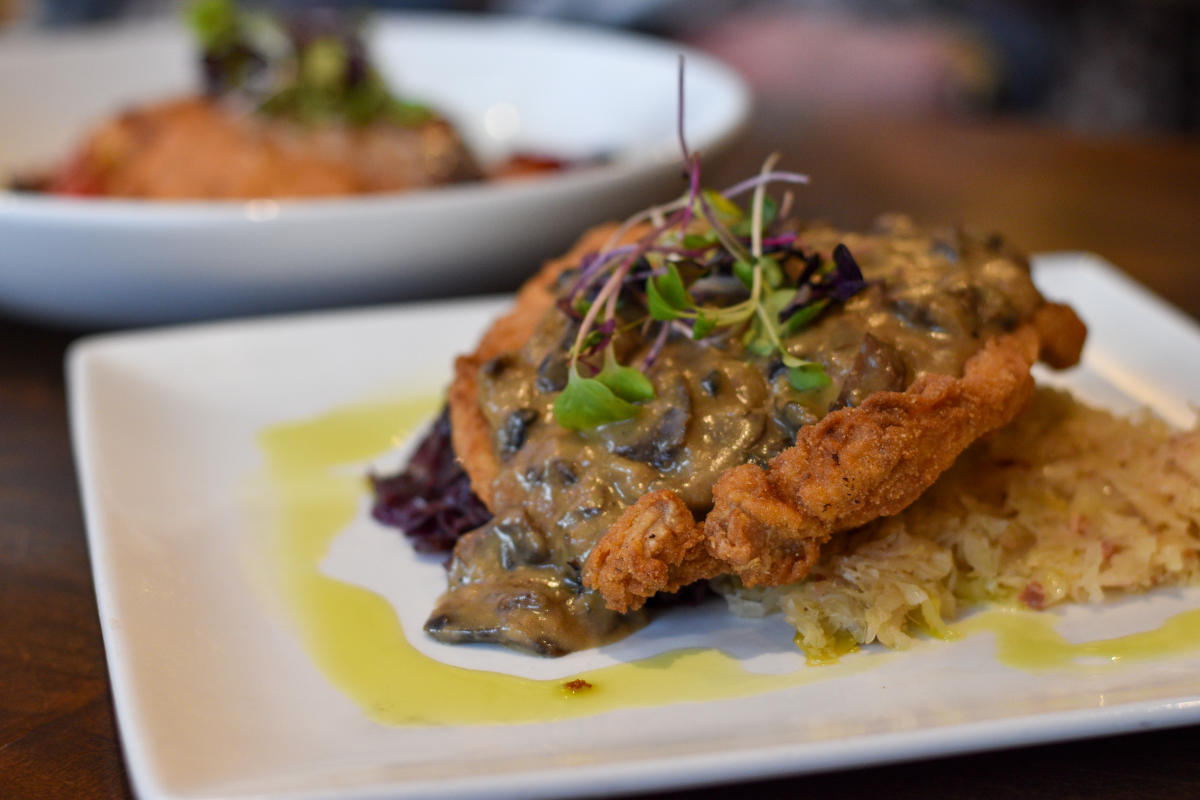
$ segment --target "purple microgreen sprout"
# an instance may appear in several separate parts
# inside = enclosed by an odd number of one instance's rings
[[[650,369],[668,340],[670,332],[670,326],[666,323],[660,323],[659,330],[649,350],[643,360],[642,367],[643,371]]]
[[[840,242],[835,248],[832,255],[836,267],[834,284],[832,290],[837,299],[844,302],[866,286],[861,269],[845,244]]]
[[[783,248],[787,248],[794,244],[798,236],[794,233],[789,233],[785,234],[763,238],[762,245],[763,249]]]
[[[762,184],[775,183],[809,184],[810,177],[802,173],[770,171],[758,175],[740,182],[722,192],[725,197],[732,199]]]
[[[807,175],[777,170],[778,154],[767,158],[758,175],[733,185],[724,194],[702,188],[700,157],[688,148],[684,127],[684,80],[682,58],[680,63],[677,131],[687,182],[685,194],[675,200],[637,212],[618,225],[601,249],[582,258],[578,275],[560,307],[580,321],[571,349],[568,385],[556,399],[553,414],[564,427],[581,430],[631,418],[638,413],[638,404],[655,398],[654,386],[646,375],[673,333],[699,341],[723,342],[737,334],[748,351],[763,357],[777,356],[787,368],[789,384],[798,391],[812,391],[830,385],[822,364],[805,360],[788,351],[783,341],[811,323],[834,302],[844,302],[865,286],[859,267],[843,244],[838,246],[830,263],[801,249],[797,233],[773,231],[773,223],[792,207],[792,192],[786,191],[780,207],[766,195],[769,184],[808,184]],[[660,325],[638,368],[619,364],[615,342],[627,331],[640,329],[644,338],[655,321]],[[580,362],[603,350],[603,365],[589,378],[579,372]],[[798,280],[790,280],[782,267],[785,259],[805,259]],[[731,198],[752,192],[748,216]],[[640,225],[648,229],[632,242],[628,241]]]
[[[664,221],[663,214],[674,212],[684,207],[687,202],[687,198],[680,198],[674,201],[645,209],[631,216],[621,223],[610,236],[602,250],[606,252],[614,248],[618,242],[622,240],[627,233],[638,225],[650,221],[656,227],[661,227]]]

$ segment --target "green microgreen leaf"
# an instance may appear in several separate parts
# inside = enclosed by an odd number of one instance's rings
[[[760,334],[752,339],[749,343],[746,344],[746,349],[753,354],[762,357],[769,357],[775,350],[774,344],[765,336]]]
[[[776,332],[779,332],[782,339],[782,328],[779,323],[779,315],[796,296],[796,289],[785,288],[783,289],[771,289],[767,291],[767,296],[763,297],[762,304],[767,313],[767,317],[775,327]]]
[[[748,288],[753,288],[753,280],[754,268],[752,264],[742,260],[736,260],[732,267],[733,274]]]
[[[583,338],[581,346],[581,351],[585,352],[590,350],[604,340],[605,335],[603,331],[597,329],[589,331],[587,335]]]
[[[320,38],[313,41],[302,51],[301,70],[301,80],[317,90],[328,91],[337,91],[346,78],[348,67],[346,50],[341,42],[333,38]]]
[[[781,332],[784,337],[791,336],[816,319],[820,314],[831,302],[829,298],[824,298],[805,305],[789,316],[781,327]]]
[[[778,204],[768,195],[763,197],[762,225],[765,230],[774,220],[778,212]],[[732,232],[739,236],[747,238],[751,236],[752,220],[749,216],[747,216],[731,228]]]
[[[726,224],[722,219],[721,212],[712,207],[708,194],[702,193],[702,202],[698,201],[697,213],[709,223],[711,231],[726,250],[737,260],[749,261],[751,257],[747,249],[737,236],[730,232]],[[707,205],[709,210],[705,211],[704,205]]]
[[[793,388],[799,391],[813,391],[823,389],[831,384],[831,380],[821,363],[805,362],[799,366],[790,366],[788,370],[788,381]]]
[[[778,204],[770,195],[766,195],[763,201],[763,215],[762,220],[764,228],[772,223],[776,218],[779,208]]]
[[[667,273],[657,278],[656,283],[663,299],[674,308],[682,311],[693,307],[695,303],[685,287],[676,265],[670,262],[667,266]]]
[[[797,290],[793,288],[780,288],[769,291],[763,301],[763,304],[768,313],[773,319],[777,319],[779,313],[785,309],[795,296]]]
[[[231,0],[196,0],[188,6],[186,13],[187,22],[204,50],[217,50],[226,48],[236,39],[238,30],[236,4]]]
[[[778,320],[778,315],[794,298],[796,290],[792,288],[766,290],[761,301],[761,313],[756,309],[756,324],[760,334],[772,349],[782,349],[781,341],[782,337]]]
[[[693,340],[700,340],[712,333],[718,323],[717,318],[707,315],[702,311],[698,311],[692,329],[692,336]]]
[[[748,300],[734,306],[716,310],[710,308],[705,310],[708,315],[716,318],[718,326],[729,327],[735,326],[745,322],[755,315],[755,305]]]
[[[727,225],[735,224],[743,219],[744,213],[738,205],[716,190],[704,189],[701,193],[710,206],[716,213],[721,222]]]
[[[682,312],[671,306],[662,296],[652,276],[646,283],[647,304],[650,315],[654,320],[665,321],[673,320],[682,316]]]
[[[404,126],[413,127],[427,123],[435,117],[434,113],[429,107],[422,104],[394,98],[390,98],[388,113],[391,119]]]
[[[604,368],[594,377],[619,398],[630,403],[650,400],[655,397],[654,387],[648,378],[636,368],[620,365],[617,361],[611,345],[606,351]]]
[[[793,368],[802,368],[807,367],[814,363],[800,358],[785,351],[780,351],[780,359],[785,366]]]
[[[652,317],[657,320],[672,320],[685,316],[685,312],[695,307],[694,301],[687,290],[675,264],[669,263],[666,274],[647,278],[646,289],[649,309]]]
[[[704,250],[719,244],[719,240],[714,232],[710,230],[702,234],[689,233],[684,235],[681,242],[684,248],[691,250]]]
[[[760,317],[756,314],[743,337],[743,345],[748,352],[761,357],[769,357],[775,352],[776,346],[764,328]]]
[[[584,430],[634,417],[638,412],[638,406],[619,397],[607,386],[596,378],[584,378],[572,367],[566,388],[556,398],[553,408],[554,417],[561,427],[573,430]]]
[[[758,259],[756,263],[762,270],[764,279],[767,285],[772,289],[777,289],[783,285],[785,277],[782,268],[777,260],[769,256],[763,256]]]

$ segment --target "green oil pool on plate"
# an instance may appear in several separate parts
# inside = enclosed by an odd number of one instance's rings
[[[1052,669],[1063,669],[1106,662],[1115,663],[1140,661],[1173,656],[1200,650],[1200,609],[1187,611],[1174,615],[1157,628],[1123,636],[1076,643],[1069,642],[1055,630],[1056,617],[1051,614],[1007,609],[993,609],[973,615],[951,627],[959,636],[991,632],[996,638],[996,660],[1010,667],[1034,672]]]

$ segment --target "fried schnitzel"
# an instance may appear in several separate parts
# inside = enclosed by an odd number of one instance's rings
[[[687,320],[653,322],[656,285],[622,300],[609,341],[616,364],[642,363],[654,396],[635,402],[633,416],[580,427],[563,424],[560,400],[585,371],[603,378],[606,365],[577,366],[571,352],[588,320],[584,309],[608,302],[601,290],[572,307],[597,251],[637,248],[655,234],[650,225],[596,228],[563,257],[551,262],[523,288],[512,311],[493,324],[474,353],[458,359],[449,395],[454,446],[476,492],[496,515],[489,524],[461,538],[451,565],[449,587],[426,627],[446,642],[496,641],[546,654],[567,652],[622,636],[642,621],[635,611],[649,598],[716,575],[735,574],[747,585],[775,585],[803,578],[828,537],[907,507],[976,438],[1006,423],[1024,406],[1034,386],[1028,370],[1039,356],[1055,367],[1075,363],[1084,337],[1083,325],[1069,308],[1045,302],[1033,287],[1023,258],[1001,245],[956,231],[925,233],[903,218],[890,218],[874,233],[854,235],[825,226],[782,222],[771,231],[782,276],[776,280],[791,299],[807,291],[820,307],[804,325],[790,328],[773,351],[758,346],[747,324],[698,337],[694,322],[709,308],[735,308],[756,284],[728,280],[736,269],[714,252],[707,266],[685,263],[679,274],[697,310]],[[849,252],[861,267],[861,280],[843,300],[819,287],[833,281]],[[665,271],[642,253],[648,283]]]

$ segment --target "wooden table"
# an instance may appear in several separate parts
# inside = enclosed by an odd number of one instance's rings
[[[758,128],[714,174],[714,184],[755,169],[765,151],[782,150],[786,165],[812,173],[813,185],[798,192],[799,209],[848,225],[862,225],[882,211],[902,209],[925,221],[952,221],[1001,230],[1030,250],[1087,249],[1108,258],[1196,318],[1200,312],[1200,140],[1093,140],[1007,123],[976,124],[763,117]],[[104,798],[130,795],[119,751],[68,438],[62,370],[63,351],[75,335],[13,320],[0,325],[0,798]],[[1200,727],[767,782],[752,787],[759,796],[982,797],[1060,798],[1095,797],[1200,797]],[[671,797],[725,797],[726,788],[679,793]]]

